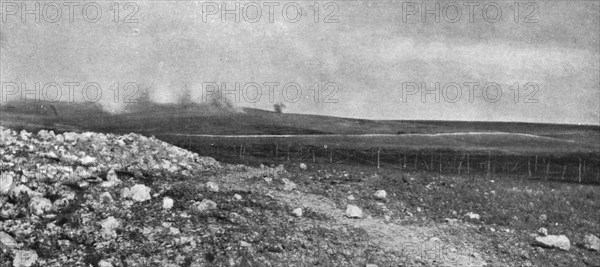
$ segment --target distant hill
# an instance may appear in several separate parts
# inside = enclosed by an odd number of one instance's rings
[[[578,147],[598,148],[600,141],[600,126],[592,126],[499,122],[429,121],[379,121],[299,114],[285,114],[256,109],[247,108],[236,110],[219,106],[203,104],[190,104],[182,105],[149,103],[142,105],[130,105],[124,112],[113,114],[103,110],[100,105],[82,103],[10,102],[2,105],[1,111],[0,124],[18,130],[36,131],[40,129],[47,129],[59,132],[68,131],[87,131],[119,133],[135,132],[140,134],[162,136],[173,133],[182,134],[227,135],[317,135],[340,134],[344,135],[375,134],[410,135],[448,133],[481,133],[500,132],[521,134],[518,140],[523,140],[522,134],[554,138],[558,141],[567,141]],[[472,140],[481,139],[473,135],[468,135],[463,137],[435,137],[438,144],[458,138],[463,141],[454,143],[459,147]],[[524,142],[511,143],[513,137],[507,138],[505,134],[498,137],[488,136],[484,140],[501,138],[493,143],[504,142],[512,146],[519,145]],[[528,145],[541,146],[553,146],[547,140],[542,143]],[[415,140],[411,136],[405,140]]]

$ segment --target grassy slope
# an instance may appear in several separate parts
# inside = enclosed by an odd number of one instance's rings
[[[600,126],[558,125],[523,123],[427,121],[377,121],[312,115],[290,114],[280,114],[262,110],[246,109],[240,114],[209,106],[190,105],[185,107],[169,105],[132,106],[129,112],[114,115],[103,111],[98,105],[71,103],[53,103],[56,112],[46,103],[9,103],[2,106],[1,125],[34,131],[44,128],[59,131],[89,131],[122,133],[135,132],[159,137],[174,144],[177,138],[163,134],[169,133],[230,135],[251,134],[383,134],[411,133],[424,134],[458,132],[496,132],[523,133],[574,141],[570,143],[559,140],[538,139],[519,136],[459,136],[429,137],[398,135],[397,137],[372,138],[295,138],[292,142],[321,145],[327,143],[348,147],[371,147],[376,146],[396,148],[417,148],[422,147],[472,149],[495,149],[520,153],[531,152],[561,153],[592,152],[599,152]],[[277,142],[271,138],[263,140],[243,140],[247,142]]]

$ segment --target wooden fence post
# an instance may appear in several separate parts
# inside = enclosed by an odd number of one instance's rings
[[[402,154],[400,151],[398,154],[398,160],[400,167],[401,173],[403,173],[404,167],[404,165],[402,163]]]
[[[531,161],[530,163],[531,159],[529,157],[528,160],[528,175],[530,179],[532,177],[531,166]]]
[[[545,181],[547,181],[549,176],[550,164],[550,159],[548,159],[547,164],[545,179]]]
[[[567,167],[567,165],[564,165],[563,167],[563,171],[561,176],[561,180],[564,180],[565,174]]]
[[[582,179],[581,166],[582,168],[581,159],[580,157],[579,160],[578,175],[578,182],[581,183]]]
[[[490,175],[491,161],[490,162],[491,157],[491,153],[492,152],[488,151],[488,157],[487,166],[487,170],[486,179],[488,179]]]
[[[380,148],[378,148],[377,153],[377,167],[379,170],[380,166]]]
[[[470,154],[467,154],[467,173],[469,178],[471,177],[470,166]]]
[[[418,155],[419,151],[418,148],[415,154],[415,170],[419,170],[418,159]]]
[[[332,163],[332,153],[333,149],[331,146],[330,151],[330,163]]]
[[[538,170],[537,166],[538,160],[538,156],[536,153],[535,158],[535,160],[534,173],[538,174],[537,173],[537,168]]]
[[[316,163],[315,154],[315,149],[312,150],[312,155],[313,163]]]
[[[440,151],[439,156],[439,171],[441,175],[442,173],[442,155]]]
[[[458,172],[457,176],[460,176],[461,172],[462,164],[464,156],[464,153],[463,156],[462,156],[460,161],[459,164],[458,168]]]
[[[456,154],[453,154],[452,160],[450,164],[449,174],[450,173],[452,173],[456,168],[455,166],[457,158]]]
[[[428,170],[431,170],[429,169],[433,170],[434,168],[434,151],[432,151],[431,154],[431,159],[430,166],[427,167]]]

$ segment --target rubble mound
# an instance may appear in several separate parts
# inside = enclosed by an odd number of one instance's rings
[[[335,223],[311,210],[291,212],[296,208],[274,198],[269,192],[279,190],[292,194],[298,194],[299,186],[290,180],[291,175],[283,165],[257,168],[241,165],[226,164],[171,145],[155,138],[136,134],[118,135],[87,132],[81,133],[68,132],[59,134],[44,130],[37,133],[17,132],[0,126],[0,266],[206,266],[260,266],[267,262],[273,266],[317,264],[328,266],[361,265],[374,260],[373,255],[377,255],[377,261],[394,261],[400,256],[383,253],[383,249],[367,242],[367,234],[363,229],[326,226]],[[336,247],[333,255],[322,248]]]
[[[121,229],[122,220],[134,215],[129,209],[137,202],[145,201],[168,190],[164,183],[158,186],[162,180],[183,180],[219,171],[223,167],[215,160],[171,145],[155,138],[136,134],[118,135],[87,132],[55,134],[51,131],[42,130],[35,134],[24,131],[18,132],[0,126],[0,235],[1,263],[12,262],[13,266],[30,266],[36,262],[42,266],[89,263],[95,265],[98,261],[81,258],[47,260],[57,256],[52,253],[63,250],[81,253],[75,249],[81,244],[97,249],[114,241]]]

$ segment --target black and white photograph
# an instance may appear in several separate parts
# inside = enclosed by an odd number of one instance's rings
[[[76,0],[0,0],[0,267],[195,267],[212,266],[503,267],[600,266],[600,0]]]

